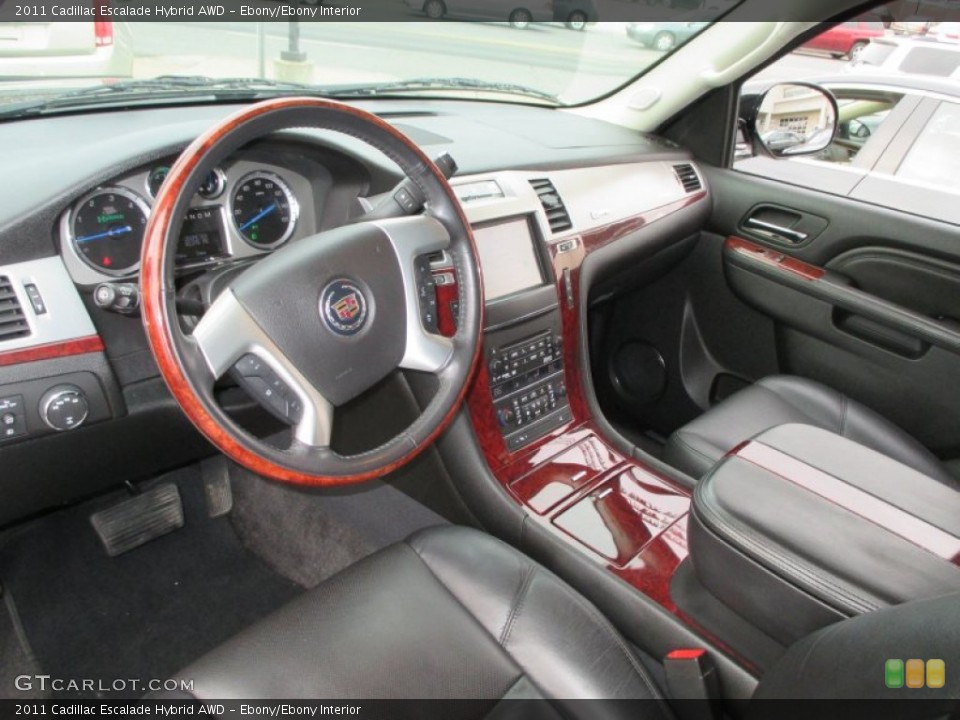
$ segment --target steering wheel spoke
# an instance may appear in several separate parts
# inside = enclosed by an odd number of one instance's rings
[[[297,369],[289,359],[246,310],[230,289],[226,289],[214,302],[197,325],[192,334],[193,343],[201,354],[213,381],[221,377],[241,362],[237,370],[249,380],[263,385],[263,397],[257,397],[260,401],[283,409],[280,414],[287,416],[295,428],[294,435],[303,444],[319,447],[329,447],[332,429],[333,406]],[[266,365],[269,371],[256,371],[260,364]],[[251,365],[249,375],[244,369],[245,365]]]
[[[406,327],[405,353],[400,363],[400,368],[436,373],[446,367],[453,355],[454,347],[450,339],[428,330],[424,322],[421,294],[433,289],[429,285],[429,266],[418,265],[418,259],[424,258],[427,254],[444,250],[450,246],[450,235],[437,219],[429,215],[423,215],[379,221],[375,222],[387,235],[398,258],[403,278]]]

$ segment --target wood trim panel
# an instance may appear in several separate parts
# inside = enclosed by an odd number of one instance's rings
[[[94,353],[103,352],[105,348],[101,339],[97,334],[67,341],[47,344],[7,351],[0,351],[0,366],[7,366],[36,361]]]
[[[825,274],[825,270],[819,267],[807,263],[775,250],[732,235],[725,240],[724,251],[742,254],[771,267],[800,276],[804,279],[812,281],[821,279]]]

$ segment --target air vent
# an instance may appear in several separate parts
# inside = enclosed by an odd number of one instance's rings
[[[0,341],[9,340],[30,335],[30,329],[24,313],[12,284],[7,276],[0,276]]]
[[[696,171],[692,165],[688,164],[681,164],[673,167],[675,173],[687,193],[692,193],[702,190],[702,184]]]
[[[552,232],[557,233],[572,228],[572,222],[563,202],[550,180],[545,179],[530,179],[531,185],[537,194],[544,209]]]

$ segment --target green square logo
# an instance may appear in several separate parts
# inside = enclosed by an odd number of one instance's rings
[[[886,687],[894,689],[903,687],[905,680],[904,661],[897,659],[888,659],[885,664],[885,681]]]

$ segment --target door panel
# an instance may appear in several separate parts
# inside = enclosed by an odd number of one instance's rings
[[[724,244],[724,276],[732,293],[774,322],[778,369],[827,383],[890,418],[945,458],[960,454],[960,231],[956,226],[885,208],[724,169],[707,170],[715,202],[710,229],[720,235],[744,237],[743,218],[760,203],[827,220],[824,229],[804,242],[777,241],[776,235],[753,232],[748,241],[727,240]]]

